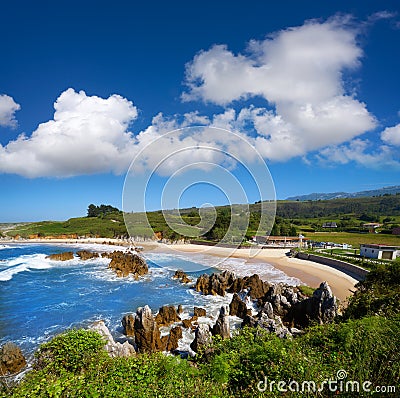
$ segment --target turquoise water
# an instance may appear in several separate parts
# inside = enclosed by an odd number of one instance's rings
[[[112,271],[107,268],[109,259],[98,259],[83,262],[77,259],[64,262],[51,261],[45,258],[48,254],[66,250],[67,248],[43,245],[3,246],[0,251],[0,345],[10,340],[20,345],[25,352],[31,352],[42,342],[54,335],[70,327],[85,327],[96,320],[103,319],[115,333],[119,332],[121,318],[124,314],[136,311],[137,307],[148,304],[155,312],[164,304],[184,304],[188,310],[195,305],[206,305],[207,300],[184,285],[172,279],[173,271],[158,266],[179,266],[187,261],[170,255],[152,255],[153,261],[148,259],[150,273],[138,281],[128,278],[117,278]],[[194,277],[204,272],[192,273]]]
[[[201,306],[207,309],[208,316],[203,322],[214,323],[221,305],[230,303],[231,295],[224,297],[203,296],[192,289],[172,278],[175,269],[196,270],[187,274],[193,279],[203,273],[211,273],[217,271],[211,267],[219,260],[210,256],[206,256],[157,253],[144,253],[149,267],[149,274],[136,281],[132,278],[117,278],[112,270],[108,269],[109,259],[97,259],[86,261],[76,259],[63,262],[45,259],[48,254],[69,250],[78,250],[79,247],[46,245],[23,244],[19,245],[0,245],[0,346],[7,341],[12,341],[19,345],[28,356],[43,342],[68,328],[75,327],[88,327],[93,321],[103,319],[116,338],[121,332],[121,320],[124,314],[135,312],[138,306],[149,305],[155,314],[162,305],[183,305],[184,311],[183,318],[191,317],[194,306]],[[288,281],[286,276],[271,267],[271,278],[277,281]],[[181,349],[187,347],[194,336],[187,331],[181,342]],[[234,268],[240,265],[245,266],[244,261],[239,259],[229,259],[227,264]],[[240,320],[232,319],[232,327],[236,326]],[[95,247],[100,250],[109,251],[110,247]],[[93,245],[85,248],[93,251]]]

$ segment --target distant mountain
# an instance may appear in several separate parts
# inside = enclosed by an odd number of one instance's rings
[[[352,193],[344,192],[322,193],[311,193],[311,194],[289,197],[285,200],[293,201],[326,200],[345,198],[371,197],[376,196],[391,195],[395,194],[400,193],[400,186],[392,186],[390,187],[386,187],[379,189],[373,190],[363,191]]]

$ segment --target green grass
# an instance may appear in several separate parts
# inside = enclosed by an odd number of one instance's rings
[[[29,235],[40,234],[40,236],[51,236],[69,234],[77,234],[78,236],[91,235],[93,236],[98,235],[107,238],[126,234],[126,230],[122,215],[118,214],[108,215],[103,218],[92,217],[72,218],[64,222],[48,221],[27,224],[22,226],[18,226],[11,230],[7,231],[7,236],[14,236],[19,235],[23,237],[29,237]]]
[[[376,244],[395,245],[400,246],[400,236],[391,235],[375,234],[347,233],[349,232],[317,232],[313,233],[305,233],[304,236],[310,240],[328,242],[338,243],[340,244],[344,243],[351,244],[354,248],[358,248],[360,244]]]

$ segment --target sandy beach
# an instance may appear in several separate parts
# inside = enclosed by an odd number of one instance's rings
[[[276,268],[282,271],[287,275],[298,279],[306,285],[316,288],[322,281],[327,281],[331,287],[334,294],[343,302],[350,296],[355,289],[354,287],[357,282],[357,280],[331,267],[305,260],[287,257],[286,253],[290,250],[285,248],[255,250],[251,249],[235,249],[187,244],[183,245],[160,245],[154,250],[159,251],[164,251],[188,253],[199,253],[207,255],[211,255],[223,258],[231,257],[245,259],[247,263],[260,263],[264,262],[272,265]],[[221,269],[225,269],[223,262],[215,266]],[[262,267],[257,272],[263,280]]]
[[[253,273],[257,273],[261,278],[266,280],[260,263],[264,262],[273,266],[287,275],[298,279],[304,284],[316,288],[322,281],[327,281],[331,287],[334,294],[343,302],[353,293],[357,280],[331,267],[305,260],[291,258],[286,255],[290,249],[279,248],[267,249],[235,249],[189,244],[180,244],[168,245],[155,242],[136,242],[137,245],[143,247],[145,251],[154,251],[174,253],[194,253],[215,256],[222,260],[216,262],[215,267],[221,269],[227,269],[224,265],[223,259],[231,257],[244,259],[248,265],[253,264],[258,266],[251,267]],[[89,238],[76,240],[74,239],[34,239],[26,241],[2,241],[2,243],[30,243],[53,244],[107,244],[118,246],[129,246],[128,242],[117,239]],[[240,269],[234,269],[240,275]]]

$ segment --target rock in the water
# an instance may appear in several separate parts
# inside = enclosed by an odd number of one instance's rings
[[[204,274],[197,279],[195,287],[196,291],[201,292],[204,294],[217,295],[224,296],[226,289],[230,287],[234,283],[235,277],[233,273],[229,271],[225,271],[220,274],[214,273],[210,275]]]
[[[212,344],[212,336],[209,325],[205,324],[201,324],[196,328],[195,333],[195,338],[191,344],[190,345],[191,349],[196,352],[200,352],[198,351],[203,347],[205,347]]]
[[[205,317],[206,315],[206,310],[204,308],[198,307],[194,307],[194,316],[197,317]]]
[[[247,309],[246,303],[242,301],[237,293],[235,293],[229,306],[229,315],[233,316],[237,316],[243,319],[248,315],[251,315],[251,311]]]
[[[83,251],[77,251],[77,255],[80,259],[85,261],[90,259],[97,258],[99,257],[99,253],[95,252],[91,252],[86,250],[81,250]]]
[[[105,325],[104,321],[96,321],[91,327],[91,329],[96,331],[105,339],[106,343],[104,347],[110,357],[114,358],[115,357],[128,357],[133,355],[136,353],[135,349],[132,344],[127,341],[123,343],[115,342],[109,330]]]
[[[133,274],[135,278],[148,273],[148,267],[146,262],[143,258],[138,255],[134,253],[124,253],[121,251],[114,251],[116,252],[104,254],[101,256],[111,258],[111,261],[109,265],[109,268],[113,269],[119,277],[125,277],[129,275],[129,274]]]
[[[179,279],[181,283],[190,283],[191,281],[191,280],[183,270],[177,270],[174,275],[173,278],[175,279]]]
[[[133,314],[128,314],[123,317],[121,322],[124,330],[124,334],[127,336],[133,336],[135,335],[135,331],[134,326],[135,318]]]
[[[134,325],[135,331],[135,342],[137,346],[139,352],[143,353],[144,352],[151,353],[162,349],[162,345],[160,336],[160,332],[157,324],[151,312],[150,307],[146,305],[145,307],[141,307],[137,309]]]
[[[12,375],[17,373],[21,371],[26,365],[26,360],[21,350],[18,346],[11,342],[8,342],[4,344],[0,350],[0,375]]]
[[[178,347],[178,342],[182,337],[182,330],[180,326],[176,326],[172,328],[171,329],[169,335],[168,335],[166,340],[165,351],[171,351],[171,352],[177,349]]]
[[[179,315],[180,314],[183,313],[183,308],[181,304],[179,304],[178,307],[177,311]]]
[[[74,259],[74,255],[73,252],[64,252],[62,253],[58,253],[52,254],[46,257],[46,259],[48,259],[56,261],[65,261]]]
[[[219,316],[212,330],[212,334],[215,336],[218,335],[222,337],[222,339],[225,339],[230,338],[230,334],[229,315],[229,310],[227,306],[222,306],[220,310]]]
[[[179,322],[181,320],[174,306],[164,306],[159,309],[158,315],[154,318],[159,326],[168,326],[173,323],[175,322]]]
[[[187,329],[188,327],[189,329],[192,325],[192,320],[190,319],[185,319],[183,320],[182,321],[182,326]]]

